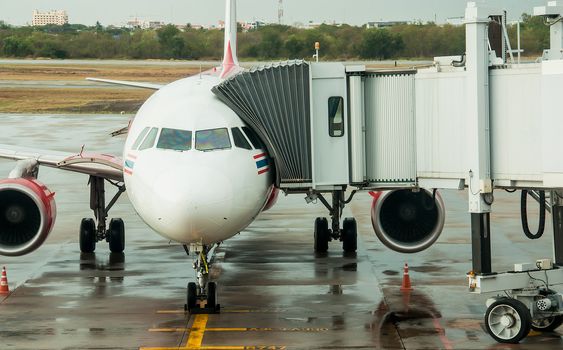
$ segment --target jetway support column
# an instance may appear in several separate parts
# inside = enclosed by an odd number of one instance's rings
[[[552,216],[553,222],[554,244],[554,262],[556,265],[563,266],[563,200],[558,196],[561,194],[554,191],[551,193],[552,203]]]
[[[467,153],[465,154],[467,167],[466,183],[468,188],[469,211],[471,215],[472,249],[473,272],[479,274],[492,272],[491,259],[490,218],[492,199],[490,136],[489,97],[489,56],[488,33],[489,16],[499,14],[500,11],[478,6],[474,3],[470,2],[467,7],[465,16],[466,30],[466,49],[467,61],[466,65],[467,83]]]

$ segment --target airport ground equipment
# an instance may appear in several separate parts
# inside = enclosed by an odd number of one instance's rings
[[[343,238],[339,215],[349,199],[344,195],[347,190],[370,190],[374,198],[372,213],[374,229],[383,242],[394,250],[411,253],[427,248],[439,237],[444,213],[436,189],[468,190],[468,211],[471,217],[472,272],[481,285],[480,292],[497,290],[483,287],[495,280],[501,281],[510,298],[498,300],[489,314],[492,323],[500,310],[511,317],[501,317],[500,322],[511,323],[519,317],[522,327],[518,333],[507,335],[491,333],[497,340],[514,342],[526,335],[527,326],[539,328],[552,318],[536,311],[534,302],[551,303],[554,318],[559,315],[558,297],[548,287],[563,277],[563,241],[563,163],[559,150],[563,149],[562,91],[563,87],[563,4],[559,1],[549,1],[547,6],[536,8],[534,13],[545,18],[551,29],[551,46],[537,62],[522,64],[515,62],[507,32],[505,11],[485,7],[469,1],[465,12],[466,52],[461,56],[437,57],[431,66],[408,69],[368,69],[363,66],[349,66],[339,63],[315,63],[292,61],[263,66],[236,75],[214,88],[214,93],[256,131],[265,143],[276,169],[276,186],[288,193],[304,193],[308,202],[320,201],[330,210],[332,222],[329,229],[327,219],[317,218],[315,225],[315,246],[319,252],[327,249],[326,239]],[[495,190],[522,191],[522,224],[527,236],[533,239],[542,236],[546,210],[551,210],[554,224],[554,269],[532,272],[492,275],[490,222]],[[530,232],[527,222],[527,200],[529,195],[540,202],[540,231]],[[547,274],[546,286],[529,286],[528,274]],[[332,206],[323,196],[332,194]],[[385,196],[376,191],[391,191],[392,195]],[[410,229],[420,230],[412,235]]]

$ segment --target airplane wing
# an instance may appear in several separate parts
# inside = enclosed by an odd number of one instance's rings
[[[134,87],[147,89],[158,90],[165,86],[163,85],[156,84],[150,83],[136,82],[132,82],[116,80],[103,79],[93,78],[86,78],[86,80],[96,82],[106,83],[110,84],[126,86],[130,87]]]
[[[39,165],[95,176],[120,182],[123,181],[123,163],[121,158],[105,154],[95,154],[83,153],[75,154],[55,151],[51,151],[27,148],[0,144],[0,159],[20,160],[35,159]]]

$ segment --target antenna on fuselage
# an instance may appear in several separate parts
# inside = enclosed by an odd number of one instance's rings
[[[221,78],[225,78],[230,73],[239,65],[237,54],[237,27],[236,4],[236,0],[226,0],[226,4],[225,27],[224,52],[222,66]]]

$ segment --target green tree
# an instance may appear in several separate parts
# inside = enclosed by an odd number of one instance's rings
[[[157,30],[157,36],[160,43],[164,49],[167,56],[177,58],[181,57],[181,54],[184,48],[184,44],[182,39],[177,36],[181,32],[175,25],[169,24]]]
[[[24,57],[32,55],[33,51],[30,43],[28,39],[20,38],[15,36],[11,36],[3,39],[3,50],[4,54],[8,56],[19,57]]]
[[[365,31],[362,38],[359,49],[359,53],[362,58],[373,59],[388,59],[397,55],[403,48],[404,44],[400,33],[392,33],[386,29],[370,29]]]

